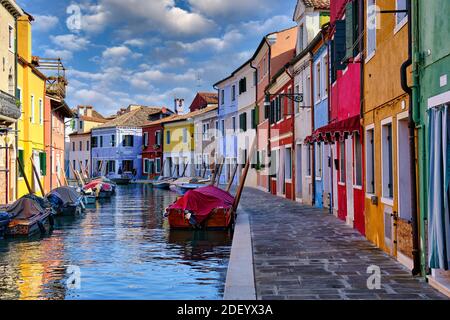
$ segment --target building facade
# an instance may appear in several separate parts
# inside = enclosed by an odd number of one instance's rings
[[[218,105],[213,105],[203,109],[204,112],[194,117],[194,132],[195,154],[194,156],[195,160],[195,175],[199,177],[207,177],[211,175],[212,171],[212,161],[217,158],[217,137],[215,129],[215,124],[217,120],[217,113]]]
[[[12,0],[2,1],[0,5],[0,59],[2,59],[3,66],[0,70],[0,166],[2,169],[0,173],[0,203],[4,204],[8,204],[16,199],[16,174],[17,169],[16,162],[16,136],[13,131],[16,129],[17,121],[21,115],[21,106],[18,105],[17,101],[16,84],[16,78],[17,72],[16,68],[17,36],[16,38],[17,25],[16,21],[23,13],[22,9]]]

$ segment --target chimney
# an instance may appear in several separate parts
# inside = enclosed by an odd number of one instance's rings
[[[179,115],[185,114],[184,113],[184,99],[177,98],[176,97],[174,101],[175,107],[175,112]]]
[[[93,107],[91,106],[86,106],[86,111],[85,115],[88,117],[92,117],[93,113]]]

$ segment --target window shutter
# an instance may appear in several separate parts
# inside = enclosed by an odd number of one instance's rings
[[[333,63],[336,69],[337,70],[341,70],[345,69],[346,65],[340,62],[345,58],[346,49],[345,36],[345,30],[346,26],[344,20],[337,20],[336,23],[336,31],[334,37],[334,58]]]
[[[243,81],[242,86],[243,84],[243,91],[241,92],[246,92],[247,91],[246,84],[246,78],[245,77],[241,80]]]
[[[41,152],[40,154],[39,152],[40,168],[41,176],[46,176],[46,170],[47,172],[46,163],[46,154],[45,152]]]
[[[346,52],[345,58],[348,59],[353,57],[353,46],[355,42],[354,33],[354,19],[357,19],[354,15],[354,6],[353,1],[349,1],[346,6],[345,21],[345,26]]]

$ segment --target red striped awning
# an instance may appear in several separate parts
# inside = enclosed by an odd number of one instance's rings
[[[354,132],[360,132],[361,134],[360,116],[358,115],[350,118],[333,123],[327,125],[317,129],[309,136],[305,138],[304,142],[311,144],[315,142],[319,142],[332,143],[338,141],[342,141],[348,135],[350,135]]]

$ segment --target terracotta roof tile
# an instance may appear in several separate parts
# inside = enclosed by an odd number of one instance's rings
[[[329,9],[330,7],[330,0],[303,0],[305,6],[309,7],[313,7],[317,9]]]
[[[140,127],[144,125],[148,121],[148,117],[153,114],[161,112],[161,107],[148,107],[143,106],[127,112],[95,128],[95,129],[100,128],[107,128],[119,126],[130,127]]]
[[[201,92],[197,93],[208,103],[206,104],[217,104],[218,102],[218,95],[217,93],[209,92]]]
[[[149,126],[167,123],[186,120],[193,117],[198,116],[203,114],[217,109],[219,105],[211,105],[211,106],[201,109],[185,114],[181,115],[175,114],[165,118],[155,121],[146,123],[145,126]]]

